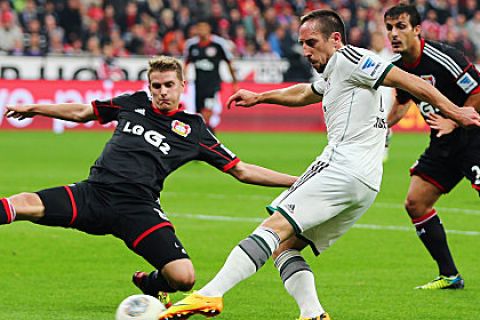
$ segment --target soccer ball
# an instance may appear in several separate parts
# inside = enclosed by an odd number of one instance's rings
[[[116,320],[158,320],[161,313],[166,309],[164,305],[157,299],[152,296],[139,294],[137,295],[133,295],[128,297],[122,301],[117,309],[116,314]]]

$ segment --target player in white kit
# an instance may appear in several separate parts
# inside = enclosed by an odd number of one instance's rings
[[[367,50],[346,45],[343,21],[335,12],[327,10],[317,10],[302,17],[299,33],[299,41],[303,48],[305,56],[316,70],[322,74],[321,79],[313,84],[299,84],[283,89],[257,93],[241,90],[231,97],[228,104],[247,107],[260,103],[280,104],[291,107],[302,106],[323,101],[323,105],[328,135],[328,144],[320,155],[290,189],[282,193],[271,205],[272,215],[233,249],[222,268],[206,286],[175,304],[160,315],[160,319],[184,319],[194,314],[214,316],[223,310],[223,295],[241,281],[254,274],[272,256],[287,290],[300,307],[300,320],[312,319],[325,320],[331,319],[318,300],[312,271],[299,252],[309,244],[317,255],[330,246],[355,223],[374,201],[381,185],[383,152],[387,127],[384,107],[377,89],[379,85],[398,87],[426,100],[448,114],[448,116],[462,125],[480,125],[480,115],[472,108],[458,108],[433,87],[423,80],[405,72]]]

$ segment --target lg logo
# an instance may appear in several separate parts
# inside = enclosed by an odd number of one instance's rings
[[[146,131],[144,127],[140,125],[133,125],[128,121],[122,131],[125,133],[131,134],[139,136],[143,136],[146,142],[152,145],[157,148],[166,156],[171,149],[168,143],[162,141],[167,138],[154,130],[148,130]]]

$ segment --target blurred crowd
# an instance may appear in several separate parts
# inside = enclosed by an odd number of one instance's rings
[[[215,33],[227,39],[235,56],[240,58],[271,59],[285,58],[294,61],[302,52],[297,43],[298,17],[313,9],[330,8],[340,13],[346,23],[350,43],[357,46],[371,48],[373,41],[380,36],[380,42],[388,49],[388,42],[384,35],[383,14],[385,9],[399,2],[392,0],[329,0],[323,1],[301,0],[101,0],[0,0],[0,53],[11,55],[40,56],[51,55],[80,55],[118,57],[127,57],[133,55],[153,55],[161,53],[181,57],[186,39],[195,35],[195,21],[208,18]],[[478,0],[420,0],[415,3],[424,20],[422,25],[425,38],[446,42],[460,49],[474,62],[479,62],[480,50],[480,13]]]

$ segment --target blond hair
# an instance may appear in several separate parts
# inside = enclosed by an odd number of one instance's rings
[[[184,77],[183,70],[183,66],[181,61],[173,57],[167,56],[161,55],[163,56],[157,56],[152,58],[149,62],[149,66],[147,72],[149,82],[150,80],[150,76],[152,72],[157,71],[161,72],[170,71],[175,71],[179,80],[183,81]]]

